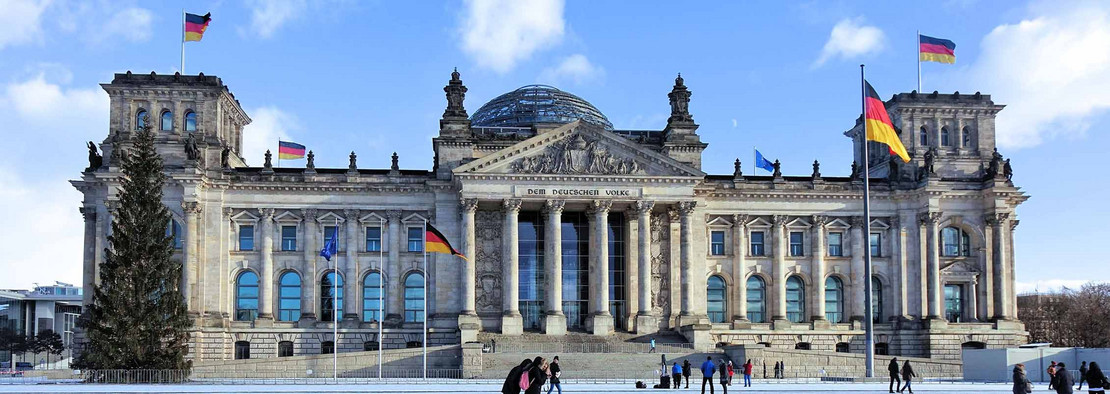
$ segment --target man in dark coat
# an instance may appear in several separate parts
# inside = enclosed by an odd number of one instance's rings
[[[685,388],[687,389],[689,388],[690,378],[692,371],[692,366],[689,359],[685,359],[683,365],[683,376],[685,380]]]
[[[894,393],[896,388],[900,388],[901,384],[901,380],[899,376],[899,367],[897,362],[897,358],[893,358],[888,366],[888,370],[890,377],[890,384],[887,390],[891,393]]]
[[[550,385],[547,393],[550,394],[554,388],[558,388],[558,393],[562,394],[560,382],[560,374],[561,368],[559,365],[559,356],[554,356],[548,370],[550,378]]]
[[[1080,374],[1079,379],[1078,390],[1082,390],[1083,383],[1086,381],[1086,377],[1088,370],[1087,361],[1083,361],[1079,369]],[[1095,386],[1089,386],[1089,388]]]
[[[1052,380],[1053,387],[1058,394],[1072,394],[1073,390],[1074,380],[1069,371],[1068,372],[1064,363],[1058,363],[1054,372]]]
[[[524,359],[519,365],[511,369],[503,385],[501,393],[506,394],[520,394],[519,381],[522,373],[526,372],[529,368],[531,363],[530,359]]]

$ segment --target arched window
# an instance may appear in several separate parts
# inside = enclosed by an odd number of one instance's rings
[[[161,117],[161,131],[173,131],[173,115],[171,111],[166,110],[162,112]]]
[[[250,343],[247,341],[236,341],[234,344],[234,359],[238,360],[241,359],[250,359]]]
[[[882,297],[883,293],[882,289],[883,289],[881,281],[878,277],[873,276],[871,279],[872,303],[872,311],[873,313],[872,318],[874,323],[881,323],[884,317],[883,312],[883,301]]]
[[[811,344],[808,342],[799,342],[795,344],[795,349],[798,350],[811,350]]]
[[[971,148],[971,139],[972,139],[970,127],[966,126],[962,128],[962,146],[965,148]]]
[[[804,284],[798,276],[791,276],[786,283],[786,314],[789,321],[797,323],[804,321],[805,309],[805,293]]]
[[[948,128],[945,126],[946,127],[942,127],[940,137],[942,146],[951,146],[950,132]]]
[[[185,115],[185,131],[193,132],[197,130],[197,114],[190,110]]]
[[[146,119],[149,113],[145,110],[141,109],[136,113],[135,126],[136,130],[144,128],[146,124]]]
[[[766,308],[765,297],[765,283],[760,277],[752,275],[746,282],[746,296],[747,300],[746,305],[747,308],[746,313],[748,320],[754,323],[763,323],[765,320],[765,312]]]
[[[920,145],[923,147],[928,147],[929,145],[928,131],[926,127],[922,126],[920,129]]]
[[[709,277],[707,289],[707,307],[709,318],[712,323],[724,323],[726,318],[726,291],[725,282],[720,276],[714,275]]]
[[[336,272],[333,270],[325,274],[320,283],[321,304],[320,308],[322,321],[338,321],[343,311],[343,279],[342,275],[336,276]],[[334,312],[338,309],[338,313]]]
[[[843,304],[843,285],[841,279],[830,275],[825,282],[825,299],[826,319],[833,323],[839,323],[843,322]]]
[[[949,257],[965,257],[970,256],[970,237],[964,230],[954,227],[947,227],[942,230],[942,255]]]
[[[844,342],[840,342],[835,344],[835,352],[842,353],[849,353],[850,349],[850,347],[849,343]]]
[[[258,275],[251,271],[244,271],[238,277],[236,283],[236,321],[254,321],[257,317],[259,306],[259,286]]]
[[[420,272],[415,272],[408,275],[404,282],[404,322],[424,322],[424,277]]]
[[[285,273],[280,277],[279,298],[279,308],[278,321],[296,321],[300,319],[301,305],[301,279],[298,273],[290,271]]]
[[[381,302],[379,297],[383,296],[382,289],[381,273],[376,272],[370,272],[364,279],[362,296],[362,309],[363,321],[367,322],[374,321],[382,321],[380,313]]]
[[[335,345],[333,341],[325,341],[321,343],[321,354],[331,354],[335,353]]]
[[[289,341],[280,341],[278,344],[278,357],[286,357],[293,356],[294,350],[293,342]]]

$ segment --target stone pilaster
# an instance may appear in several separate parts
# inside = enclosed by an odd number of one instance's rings
[[[544,319],[541,324],[544,331],[547,335],[565,335],[567,323],[566,317],[562,309],[562,262],[561,217],[565,204],[564,200],[546,200],[544,208],[546,218],[544,238],[545,288],[545,303],[546,309]]]
[[[652,315],[651,290],[652,286],[651,263],[651,212],[654,206],[654,201],[637,200],[633,205],[638,217],[638,232],[637,237],[638,259],[638,306],[635,324],[635,332],[640,335],[658,332],[658,317]]]
[[[359,210],[355,209],[344,210],[346,240],[345,245],[344,276],[343,289],[344,293],[343,320],[354,323],[360,319],[358,314],[362,304],[358,290],[361,284],[359,276],[360,269],[358,259],[358,236]]]
[[[943,295],[940,278],[939,233],[938,224],[941,216],[941,212],[927,212],[919,215],[919,220],[921,220],[925,226],[926,230],[926,249],[928,285],[927,295],[928,299],[928,319],[933,320],[943,320]]]
[[[786,318],[786,250],[788,246],[788,242],[785,238],[785,224],[787,220],[787,216],[783,215],[774,215],[772,219],[773,224],[772,231],[772,246],[773,260],[772,264],[773,308],[772,316],[773,328],[777,329],[784,328],[788,328],[790,323]]]
[[[304,229],[304,263],[302,274],[301,320],[307,325],[316,319],[316,307],[317,303],[316,292],[317,256],[320,249],[317,245],[317,234],[319,233],[316,220],[318,214],[316,209],[303,209],[301,212],[303,217]]]
[[[259,309],[258,320],[273,320],[273,308],[274,300],[272,296],[273,292],[274,278],[273,253],[274,245],[273,238],[274,208],[259,208],[260,218],[260,223],[261,244],[259,249],[261,264],[259,276]]]
[[[1006,261],[1007,263],[1007,240],[1006,233],[1011,229],[1008,222],[1009,213],[1001,212],[988,215],[985,219],[990,226],[993,237],[991,246],[993,259],[992,264],[994,276],[993,286],[995,313],[993,317],[996,320],[1009,320],[1013,318],[1010,314],[1008,288],[1006,284],[1008,279]]]
[[[747,223],[749,219],[747,215],[733,215],[733,231],[732,244],[734,296],[732,303],[734,305],[732,318],[734,323],[748,323],[746,312],[747,308],[746,277],[748,269],[746,256],[747,252],[746,246],[747,242]]]
[[[84,221],[82,275],[83,273],[82,284],[84,289],[83,296],[83,305],[92,305],[93,295],[96,282],[96,255],[98,252],[96,247],[97,231],[97,210],[95,206],[84,206],[78,209],[83,217]]]
[[[858,300],[849,304],[853,307],[849,311],[851,320],[860,322],[864,321],[865,309],[864,301],[865,297],[865,258],[864,254],[869,252],[868,245],[868,237],[864,235],[869,227],[863,217],[852,217],[851,222],[850,234],[851,242],[851,270],[850,279],[851,279],[850,290],[851,294],[848,300]],[[824,282],[814,285],[824,287]]]
[[[968,303],[967,314],[969,322],[979,322],[978,313],[978,297],[977,288],[978,276],[968,284]]]
[[[199,289],[197,272],[199,266],[198,255],[198,245],[201,239],[198,227],[198,217],[202,210],[202,206],[197,202],[191,201],[181,203],[185,217],[184,242],[184,256],[181,291],[186,304],[188,313],[194,315],[198,315],[200,311],[195,289]]]
[[[588,322],[589,328],[594,335],[607,335],[613,332],[614,327],[612,315],[610,311],[609,281],[608,228],[608,216],[612,203],[608,200],[592,200],[590,207],[590,212],[592,220],[590,243],[591,243],[590,269],[591,275],[594,279],[591,283],[591,289],[590,293],[594,308]]]
[[[503,298],[502,334],[511,335],[519,335],[523,333],[523,324],[522,317],[519,311],[519,249],[518,216],[521,205],[521,199],[507,199],[502,202],[503,217],[502,246]]]
[[[824,284],[826,272],[826,265],[825,258],[827,254],[825,238],[825,225],[828,220],[826,216],[816,215],[812,216],[811,269],[811,288],[813,288],[812,297],[814,307],[814,311],[811,318],[815,325],[824,325],[828,323],[826,317],[825,297]]]
[[[460,280],[463,286],[462,307],[458,320],[460,335],[460,341],[464,344],[477,341],[478,332],[481,328],[481,323],[476,312],[476,238],[475,217],[478,201],[474,198],[463,198],[460,202],[462,245],[462,252],[466,257],[463,262],[464,266]]]
[[[680,254],[681,306],[679,326],[699,323],[699,316],[695,315],[693,301],[695,300],[694,291],[704,291],[704,286],[697,286],[696,283],[701,281],[697,280],[696,275],[702,275],[704,268],[696,269],[693,259],[693,233],[693,215],[696,205],[696,201],[681,201],[677,205],[680,223]]]
[[[403,289],[401,281],[402,270],[400,254],[405,245],[402,232],[402,225],[401,221],[402,211],[388,211],[386,215],[388,226],[388,260],[386,276],[387,291],[386,295],[388,302],[385,306],[386,321],[395,322],[403,321]]]

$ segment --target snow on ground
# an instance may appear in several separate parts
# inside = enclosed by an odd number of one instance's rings
[[[501,384],[488,381],[460,381],[452,384],[430,383],[396,384],[334,385],[252,385],[218,384],[156,385],[91,385],[69,384],[44,384],[30,385],[0,384],[0,393],[209,393],[213,392],[230,393],[388,393],[500,393]],[[887,393],[888,384],[866,383],[772,383],[755,385],[749,389],[734,385],[729,388],[732,393],[757,392],[833,392],[846,394],[857,393]],[[1011,384],[989,383],[914,383],[914,392],[957,394],[1006,393],[1011,392]],[[700,386],[691,385],[690,389],[669,390],[635,389],[633,384],[572,384],[562,385],[565,393],[665,393],[669,392],[700,393]],[[1035,385],[1035,390],[1045,390],[1045,385]],[[717,384],[715,393],[723,393]]]

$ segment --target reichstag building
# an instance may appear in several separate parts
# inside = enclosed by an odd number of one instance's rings
[[[912,162],[889,162],[884,149],[872,149],[872,220],[862,220],[862,174],[825,178],[816,162],[812,175],[745,175],[737,161],[734,174],[708,174],[702,171],[703,142],[691,111],[691,94],[680,75],[670,92],[642,92],[668,98],[671,114],[663,130],[616,129],[601,111],[582,98],[550,86],[528,85],[494,98],[469,116],[464,104],[466,89],[456,70],[445,87],[446,105],[433,145],[435,161],[401,169],[395,155],[392,168],[361,168],[352,152],[348,168],[316,168],[311,154],[295,168],[246,164],[242,156],[243,130],[252,120],[219,77],[204,75],[119,74],[102,86],[110,96],[110,126],[104,141],[90,146],[90,164],[72,184],[84,195],[84,286],[94,287],[120,190],[119,152],[146,118],[152,123],[169,178],[163,194],[174,218],[167,227],[178,249],[189,313],[195,321],[189,356],[198,360],[271,357],[420,346],[425,315],[431,346],[475,341],[481,332],[507,342],[527,331],[549,336],[676,332],[694,345],[759,344],[779,348],[863,352],[864,281],[872,282],[877,353],[958,359],[961,348],[994,348],[1026,343],[1027,333],[1016,319],[1013,232],[1018,223],[1015,208],[1029,197],[1012,184],[1010,166],[995,149],[995,115],[1004,108],[982,94],[901,93],[885,102]],[[443,254],[429,254],[429,272],[423,272],[423,222],[435,225],[469,260]],[[855,161],[863,161],[859,122],[846,118],[845,147],[854,140]],[[339,230],[338,255],[329,262],[318,256],[326,235]],[[864,277],[864,253],[874,260],[874,276]]]

